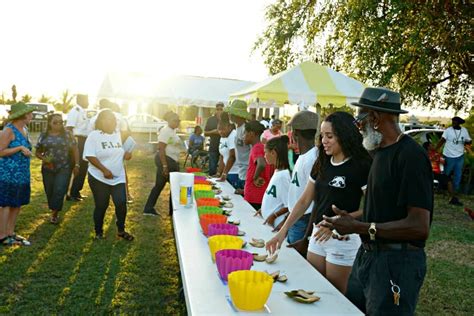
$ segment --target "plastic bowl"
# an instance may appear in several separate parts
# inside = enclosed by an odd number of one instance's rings
[[[215,262],[215,255],[217,251],[224,249],[241,249],[241,248],[243,244],[243,240],[240,238],[236,236],[224,235],[214,235],[208,239],[209,246],[213,262],[214,260]]]
[[[207,181],[207,177],[206,176],[202,176],[196,175],[194,176],[195,182],[196,180],[201,181]]]
[[[253,263],[253,255],[247,251],[234,249],[224,249],[216,252],[215,257],[217,268],[220,275],[223,280],[228,281],[228,274],[234,271],[245,270],[250,270]]]
[[[195,184],[194,186],[194,190],[197,191],[211,191],[212,193],[212,185],[204,184]]]
[[[221,208],[213,206],[201,206],[197,208],[198,214],[198,216],[200,216],[204,214],[216,214],[223,215],[223,211]]]
[[[191,167],[187,167],[186,170],[186,172],[190,173],[201,172],[202,172],[202,169],[198,168]]]
[[[222,223],[226,223],[228,218],[224,215],[216,214],[204,214],[199,216],[200,222],[201,227],[204,234],[207,236],[208,232],[208,226],[211,224]]]
[[[203,172],[194,172],[192,173],[196,176],[201,176],[205,178],[207,178],[207,174]]]
[[[263,308],[271,292],[273,284],[273,278],[267,273],[259,271],[243,270],[231,272],[228,276],[228,284],[232,300],[235,306],[240,309],[250,311],[259,310]]]
[[[208,225],[208,233],[207,235],[208,237],[216,235],[231,235],[236,236],[238,233],[238,226],[225,223],[223,224],[212,224]]]
[[[196,179],[195,177],[194,183],[195,185],[198,184],[212,185],[212,182],[209,181],[204,179]]]
[[[213,198],[215,197],[215,193],[213,191],[195,190],[194,193],[194,195],[196,199],[201,198]]]
[[[201,206],[213,206],[217,207],[220,206],[220,200],[215,198],[197,198],[196,201],[198,207]]]

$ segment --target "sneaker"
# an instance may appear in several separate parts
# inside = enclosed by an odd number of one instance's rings
[[[460,200],[456,197],[453,197],[449,202],[449,204],[457,206],[463,206],[463,203],[459,201]]]
[[[105,239],[105,236],[101,233],[96,233],[95,237],[93,238],[96,240],[101,240]]]
[[[82,201],[83,199],[83,197],[78,197],[67,195],[66,198],[67,201],[78,202]]]
[[[25,246],[30,246],[31,244],[32,243],[25,238],[25,237],[15,234],[11,235],[13,236],[9,236],[11,239],[15,241],[19,244]]]
[[[159,213],[155,212],[157,211],[153,209],[150,211],[145,211],[144,210],[143,215],[150,216],[159,216]]]

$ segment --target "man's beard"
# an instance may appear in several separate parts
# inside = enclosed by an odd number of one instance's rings
[[[366,124],[364,128],[361,132],[363,137],[363,144],[364,148],[368,151],[372,151],[378,148],[379,148],[380,145],[382,141],[383,135],[379,132],[374,129],[370,124]]]

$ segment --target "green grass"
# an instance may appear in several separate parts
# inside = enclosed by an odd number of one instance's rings
[[[46,201],[43,191],[38,161],[32,160],[32,195],[31,204],[23,208],[18,219],[17,232],[30,238],[33,244],[29,247],[0,248],[0,313],[19,314],[164,314],[180,315],[186,314],[185,303],[179,295],[181,284],[172,227],[168,214],[168,201],[169,193],[165,188],[158,202],[157,208],[163,216],[157,218],[143,217],[141,214],[145,200],[154,182],[155,172],[152,155],[139,153],[128,164],[131,193],[137,201],[128,207],[127,228],[137,238],[131,243],[115,239],[116,230],[113,207],[108,210],[105,225],[106,241],[93,241],[93,201],[87,184],[84,193],[90,197],[80,203],[66,203],[58,226],[50,224]],[[428,271],[421,293],[417,310],[417,315],[466,315],[474,310],[474,305],[470,295],[474,292],[474,224],[460,208],[448,205],[446,197],[437,194],[434,219],[427,247]],[[468,206],[474,206],[474,196],[461,196],[462,201]]]

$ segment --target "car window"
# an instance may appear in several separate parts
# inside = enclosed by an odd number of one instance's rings
[[[48,106],[44,104],[31,104],[35,109],[35,111],[42,112],[48,112]]]

